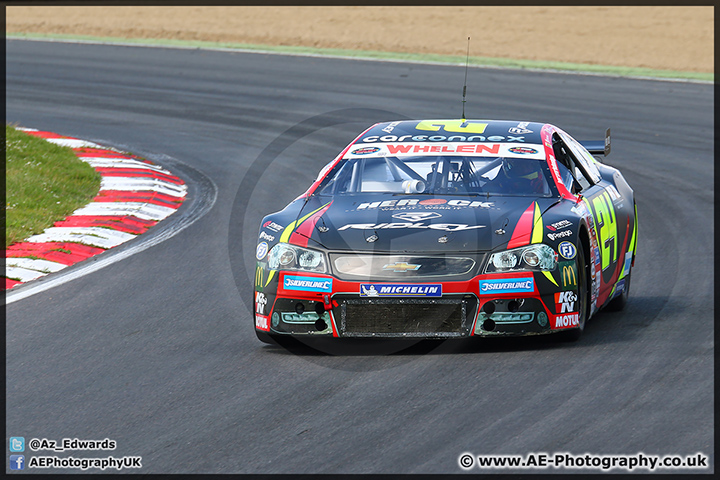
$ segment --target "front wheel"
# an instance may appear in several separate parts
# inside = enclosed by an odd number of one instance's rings
[[[589,316],[589,294],[590,288],[588,280],[590,278],[589,271],[589,265],[586,263],[582,246],[580,244],[577,253],[577,258],[576,263],[578,275],[578,327],[558,333],[563,341],[577,341],[581,336],[584,330],[585,325]]]

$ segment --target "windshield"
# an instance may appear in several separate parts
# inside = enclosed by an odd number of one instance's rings
[[[545,161],[536,159],[492,157],[434,156],[411,156],[395,157],[384,157],[352,158],[342,161],[327,178],[319,193],[326,195],[344,195],[362,193],[440,194],[445,195],[482,195],[551,196],[549,185],[550,172]]]

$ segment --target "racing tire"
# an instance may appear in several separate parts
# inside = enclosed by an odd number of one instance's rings
[[[589,266],[586,262],[582,245],[577,250],[578,293],[578,310],[579,316],[578,323],[578,327],[568,330],[560,332],[559,335],[561,340],[571,342],[577,341],[582,336],[589,314],[589,295],[590,287],[588,283],[589,275]]]
[[[624,289],[621,295],[617,296],[609,302],[604,310],[616,312],[624,309],[628,301],[629,296],[630,280],[630,273],[626,277],[625,282]]]

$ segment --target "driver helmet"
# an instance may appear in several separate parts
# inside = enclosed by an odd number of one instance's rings
[[[540,171],[538,167],[538,162],[533,160],[525,159],[506,158],[503,163],[503,171],[508,178],[515,179],[535,180],[539,177]]]

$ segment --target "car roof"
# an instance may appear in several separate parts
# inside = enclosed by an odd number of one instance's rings
[[[378,123],[365,132],[355,143],[394,142],[434,142],[483,142],[487,141],[499,143],[508,142],[538,144],[542,143],[540,133],[544,123],[501,120],[447,119],[437,120],[408,120]]]

